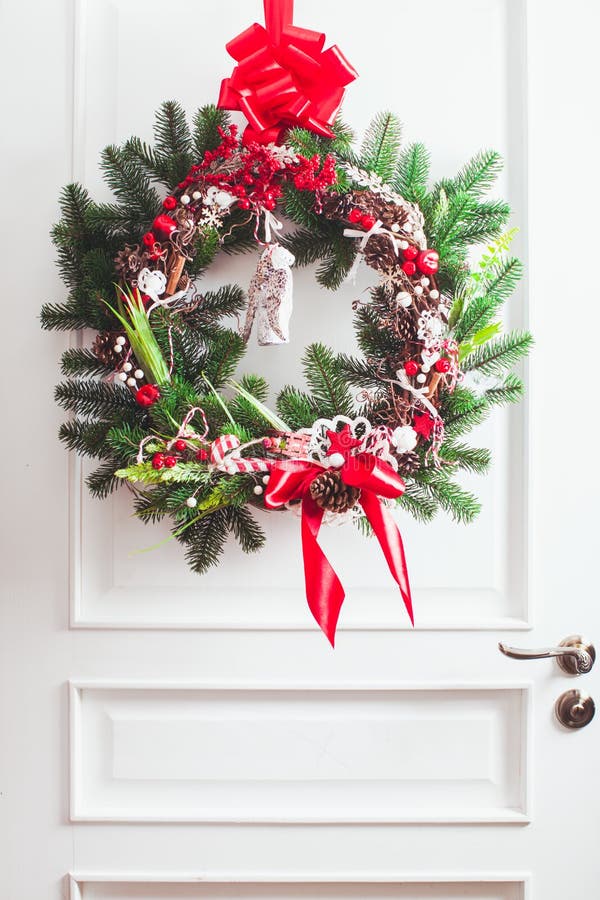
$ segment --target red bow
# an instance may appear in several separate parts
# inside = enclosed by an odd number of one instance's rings
[[[266,143],[279,140],[286,127],[299,125],[327,137],[334,136],[331,128],[342,102],[345,86],[357,77],[357,73],[336,45],[324,51],[325,34],[292,25],[294,0],[264,0],[266,28],[256,22],[226,44],[226,49],[238,63],[231,76],[222,81],[218,103],[219,107],[243,112],[250,123],[244,134],[244,143],[255,141]]]
[[[319,545],[317,540],[324,513],[311,496],[310,485],[316,476],[323,472],[323,468],[311,462],[300,460],[284,460],[273,465],[265,497],[265,507],[275,509],[292,500],[302,499],[301,529],[307,602],[317,622],[333,646],[338,618],[345,594],[342,584]],[[347,458],[340,472],[342,480],[347,484],[361,489],[360,504],[380,544],[392,575],[398,585],[411,621],[414,625],[411,595],[402,540],[396,524],[388,508],[381,503],[380,497],[392,499],[400,496],[404,491],[404,482],[388,464],[370,454],[362,453]]]

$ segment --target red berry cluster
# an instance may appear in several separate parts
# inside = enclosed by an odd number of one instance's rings
[[[203,447],[197,450],[192,446],[191,448],[186,441],[182,439],[178,439],[172,443],[171,451],[167,452],[163,452],[159,451],[154,454],[151,461],[154,469],[159,470],[165,468],[173,468],[178,462],[182,460],[182,455],[191,450],[195,459],[202,462],[206,462],[210,455],[207,449]],[[176,450],[176,454],[172,452]]]
[[[404,363],[404,369],[407,376],[412,377],[416,376],[420,369],[420,364],[413,360],[409,360]],[[436,371],[441,374],[447,373],[450,369],[451,364],[449,358],[439,358],[434,365]]]
[[[356,207],[351,209],[348,215],[348,220],[353,224],[360,224],[367,232],[374,226],[377,221],[375,217],[367,213],[365,213],[359,208]]]
[[[407,275],[412,276],[418,272],[423,275],[433,275],[438,271],[439,265],[439,255],[436,250],[429,249],[420,251],[414,245],[410,245],[403,251],[403,258],[402,269]]]
[[[156,471],[165,468],[172,468],[177,464],[178,460],[174,455],[166,454],[157,451],[152,458],[152,466]]]

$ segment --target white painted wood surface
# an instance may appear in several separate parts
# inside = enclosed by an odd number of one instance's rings
[[[471,483],[485,503],[481,520],[468,530],[440,520],[426,530],[402,519],[416,595],[417,629],[411,632],[375,548],[340,529],[326,539],[349,593],[334,654],[312,624],[302,596],[299,527],[291,517],[256,558],[228,551],[226,565],[200,580],[188,574],[175,544],[143,556],[132,552],[154,542],[158,534],[131,521],[127,495],[103,505],[85,496],[54,435],[61,416],[51,401],[65,336],[39,333],[36,317],[40,302],[63,297],[47,235],[61,184],[76,176],[102,195],[96,160],[102,145],[135,133],[150,137],[152,111],[162,99],[176,97],[190,109],[215,97],[219,79],[231,67],[222,45],[261,12],[256,1],[224,0],[217,9],[191,0],[57,0],[52,4],[7,2],[2,6],[3,190],[4,409],[0,666],[0,895],[7,900],[111,900],[234,897],[273,900],[393,900],[564,900],[577,887],[591,897],[598,882],[598,724],[570,735],[553,723],[552,706],[560,691],[576,685],[600,698],[598,673],[570,680],[549,661],[521,663],[500,657],[497,639],[532,645],[552,643],[579,629],[600,643],[596,579],[598,484],[584,453],[594,454],[598,434],[592,403],[600,306],[587,260],[595,249],[598,200],[597,7],[587,0],[564,5],[540,0],[384,0],[374,8],[338,4],[296,0],[298,23],[322,27],[360,69],[361,79],[349,89],[346,117],[360,130],[376,108],[392,107],[406,121],[406,140],[424,140],[433,152],[434,175],[450,174],[482,145],[500,148],[508,161],[500,190],[514,206],[529,277],[509,315],[511,324],[531,323],[537,341],[528,374],[529,402],[482,429],[478,439],[495,447],[492,478]],[[351,324],[339,324],[354,292],[328,295],[316,289],[310,272],[297,273],[291,347],[252,350],[244,367],[264,372],[275,388],[298,377],[302,346],[324,333],[337,348],[351,347]],[[248,280],[254,260],[216,264],[211,281]],[[570,316],[577,325],[564,343]]]

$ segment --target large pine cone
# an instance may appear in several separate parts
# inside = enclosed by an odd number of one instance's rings
[[[335,470],[326,470],[314,479],[310,486],[310,495],[320,508],[337,513],[345,513],[353,507],[360,497],[360,489],[346,484],[342,481],[340,473]]]

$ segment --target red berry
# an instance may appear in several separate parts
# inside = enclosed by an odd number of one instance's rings
[[[152,406],[160,397],[160,392],[157,385],[147,384],[138,389],[135,396],[136,402],[141,406],[146,408]]]
[[[250,208],[250,200],[246,198],[241,198],[238,202],[237,204],[239,208],[246,210]]]
[[[422,251],[418,254],[417,265],[421,273],[428,275],[435,274],[439,268],[439,254],[434,250],[429,249],[429,250]]]
[[[407,275],[412,276],[416,273],[416,266],[414,262],[409,260],[410,261],[405,261],[402,265],[402,269]]]
[[[449,358],[442,358],[437,360],[435,364],[435,368],[437,372],[442,373],[446,373],[449,371],[451,364]]]
[[[142,242],[145,246],[149,248],[153,247],[153,246],[156,241],[155,235],[151,232],[146,232],[142,238]]]
[[[354,208],[349,211],[348,217],[348,221],[352,223],[357,223],[361,221],[363,215],[362,211],[358,208]]]
[[[206,461],[209,457],[209,455],[206,449],[202,448],[196,452],[196,459],[199,461]]]
[[[158,235],[159,239],[164,240],[170,237],[170,236],[177,228],[177,222],[169,216],[165,214],[161,214],[155,218],[152,227],[154,232]]]
[[[368,231],[375,225],[377,221],[375,217],[369,214],[366,214],[361,217],[361,223],[364,228]]]
[[[404,368],[406,373],[409,377],[413,377],[418,373],[419,369],[419,365],[413,360],[409,360],[404,364]]]
[[[163,454],[157,451],[152,458],[152,467],[157,470],[162,469],[165,465],[166,460]]]
[[[168,211],[171,211],[175,209],[177,205],[177,201],[175,197],[171,196],[167,196],[163,201],[163,208]]]
[[[403,255],[405,260],[409,260],[411,261],[416,259],[419,254],[418,248],[410,244],[406,249],[403,250]]]
[[[164,458],[164,463],[165,467],[169,468],[173,468],[177,463],[177,459],[175,456],[169,455]]]
[[[187,444],[184,440],[180,439],[179,439],[175,441],[174,446],[175,450],[179,452],[184,452],[187,448]]]
[[[276,205],[276,201],[273,199],[269,200],[265,200],[263,204],[263,205],[267,210],[271,211],[275,209]]]

